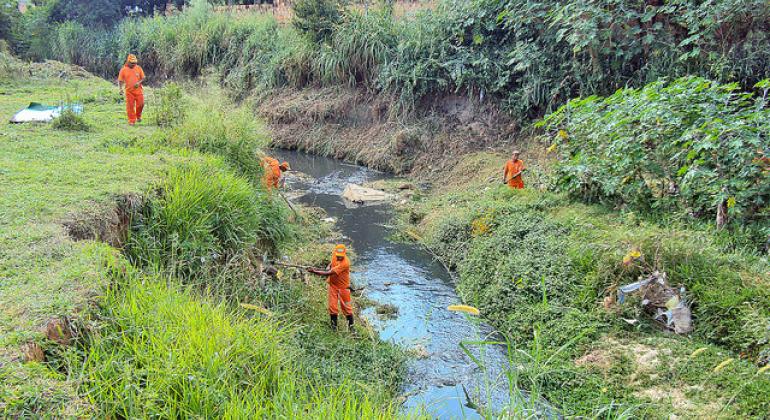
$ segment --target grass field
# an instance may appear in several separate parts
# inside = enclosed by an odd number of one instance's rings
[[[18,361],[20,346],[30,341],[43,342],[41,331],[49,319],[89,310],[89,300],[100,293],[104,277],[96,262],[107,247],[91,243],[77,243],[70,240],[63,223],[77,214],[105,212],[113,208],[116,195],[141,191],[161,174],[175,158],[168,155],[128,155],[110,150],[110,145],[148,135],[155,129],[148,125],[129,129],[122,115],[123,106],[115,86],[97,78],[79,78],[71,80],[26,78],[0,82],[0,198],[0,365],[0,376],[9,387],[3,386],[3,404],[35,404],[29,396],[50,395],[52,400],[71,397],[74,393],[60,373],[46,371],[44,366],[21,365]],[[93,129],[89,132],[74,133],[52,129],[51,124],[29,124],[13,125],[8,122],[13,114],[33,102],[55,105],[67,99],[85,101],[86,119]],[[79,412],[79,407],[67,406],[64,410],[68,413]]]
[[[101,417],[167,416],[295,416],[367,418],[394,416],[394,398],[402,373],[404,353],[362,330],[364,340],[328,332],[322,284],[308,284],[296,273],[283,273],[279,282],[258,282],[247,260],[251,253],[262,255],[257,247],[280,248],[302,262],[329,255],[322,245],[312,253],[305,243],[322,243],[327,232],[311,228],[312,217],[303,229],[294,229],[256,183],[254,146],[262,140],[253,118],[222,118],[210,112],[221,108],[185,95],[191,116],[214,118],[208,125],[193,121],[162,129],[152,124],[160,90],[148,89],[145,123],[129,128],[124,118],[124,105],[115,85],[66,66],[50,64],[56,71],[37,65],[24,68],[11,78],[0,76],[0,294],[0,416]],[[129,225],[133,245],[128,259],[103,241],[71,239],[67,226],[96,227],[112,216],[124,197],[143,197],[146,214],[164,214],[166,225]],[[8,124],[9,117],[32,102],[56,104],[60,101],[77,101],[84,104],[87,131],[66,131],[49,124]],[[163,264],[133,266],[132,262],[166,260],[166,250],[146,247],[163,241],[159,234],[172,239],[168,249],[190,251],[173,261],[188,268],[195,251],[225,250],[229,255],[226,267],[205,266],[203,271],[173,270]],[[269,309],[270,317],[239,307],[238,302],[256,303]],[[184,219],[178,209],[201,208],[196,220]],[[186,228],[195,228],[181,249],[174,240]],[[207,208],[194,204],[194,192],[209,203]],[[48,330],[49,320],[63,320]],[[222,187],[200,188],[219,181]],[[243,271],[231,268],[238,261]]]

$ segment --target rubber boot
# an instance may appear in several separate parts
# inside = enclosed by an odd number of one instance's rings
[[[348,330],[351,335],[352,336],[356,337],[356,331],[354,328],[354,319],[352,315],[348,315],[346,316],[348,323]]]
[[[332,330],[336,331],[337,330],[338,322],[338,315],[336,314],[330,314],[330,325],[332,329]]]

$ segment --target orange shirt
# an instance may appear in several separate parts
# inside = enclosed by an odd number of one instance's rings
[[[333,273],[327,278],[330,285],[338,288],[347,289],[350,284],[350,260],[345,256],[342,261],[337,260],[337,258],[332,259],[330,270]]]
[[[126,92],[133,94],[139,94],[143,93],[143,88],[141,83],[137,89],[133,86],[145,78],[145,75],[142,68],[138,65],[134,66],[134,68],[130,68],[126,65],[124,65],[120,72],[117,80],[126,83]]]
[[[264,157],[263,161],[265,173],[264,174],[264,178],[265,184],[268,189],[273,188],[278,188],[280,178],[282,174],[280,168],[280,163],[275,159],[271,157]]]
[[[505,179],[508,180],[508,185],[512,188],[520,189],[524,188],[523,179],[520,172],[526,168],[523,161],[519,159],[514,162],[512,159],[507,161],[505,168],[504,175]],[[512,178],[510,177],[513,175],[517,173],[520,174]]]

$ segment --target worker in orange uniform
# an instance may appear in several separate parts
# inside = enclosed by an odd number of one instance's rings
[[[265,156],[263,159],[264,175],[264,181],[265,185],[268,190],[279,187],[280,182],[283,172],[289,171],[290,169],[288,162],[279,163],[279,161],[274,158]]]
[[[353,331],[353,325],[354,321],[350,287],[350,262],[346,254],[346,247],[342,244],[338,244],[334,249],[331,262],[324,271],[316,268],[308,268],[308,272],[321,276],[328,276],[327,280],[328,284],[328,308],[330,315],[330,321],[332,329],[336,330],[339,310],[338,303],[347,319],[350,332]]]
[[[523,161],[519,159],[520,152],[517,150],[512,153],[512,158],[505,164],[503,182],[513,189],[524,189],[524,184],[522,174],[526,169]]]
[[[127,113],[129,125],[133,125],[137,122],[142,122],[142,112],[144,107],[143,84],[145,77],[143,70],[138,64],[137,56],[129,54],[125,64],[119,73],[118,80],[121,96],[125,91]]]

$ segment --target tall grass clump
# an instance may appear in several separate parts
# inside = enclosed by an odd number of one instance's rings
[[[211,158],[203,161],[173,167],[165,179],[154,188],[157,192],[149,201],[140,215],[135,218],[127,253],[138,266],[159,269],[176,277],[191,281],[205,279],[213,274],[229,260],[240,257],[258,245],[269,250],[288,237],[289,230],[284,209],[267,193],[254,187],[252,183],[224,168],[220,160]]]
[[[161,127],[170,127],[180,124],[185,121],[187,108],[187,102],[183,95],[182,88],[177,84],[172,82],[166,84],[155,92],[159,100],[157,104],[157,109],[155,113],[156,124]]]
[[[68,131],[75,131],[86,132],[91,130],[90,126],[83,117],[70,108],[65,106],[60,115],[53,120],[52,125],[53,129]]]
[[[140,418],[149,417],[172,418],[195,416],[210,418],[387,418],[395,415],[395,407],[378,394],[368,392],[343,378],[333,385],[322,382],[322,378],[302,375],[296,351],[285,343],[290,331],[277,328],[274,320],[267,318],[252,318],[229,309],[227,305],[200,297],[192,290],[174,285],[174,280],[158,277],[146,277],[125,264],[114,264],[112,271],[117,283],[108,290],[101,305],[104,321],[98,334],[91,335],[82,349],[68,351],[69,370],[80,385],[82,393],[99,412],[100,417],[119,418]]]
[[[393,58],[395,45],[399,42],[397,28],[391,14],[384,11],[374,11],[365,15],[349,12],[344,25],[340,25],[331,38],[330,42],[320,47],[316,63],[321,78],[321,82],[328,85],[345,85],[353,87],[360,86],[371,90],[375,90],[381,67]]]
[[[230,167],[240,175],[255,183],[261,179],[263,169],[260,161],[261,148],[268,145],[268,137],[262,126],[245,107],[238,107],[211,97],[203,100],[188,98],[183,100],[191,105],[185,110],[180,123],[175,125],[164,138],[168,145],[187,148],[221,156]]]

